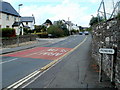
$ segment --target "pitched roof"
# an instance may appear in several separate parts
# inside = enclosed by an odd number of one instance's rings
[[[21,17],[21,21],[24,22],[34,22],[35,24],[35,18],[33,17]]]
[[[23,27],[24,26],[22,22],[14,22],[12,26],[12,27],[16,27],[21,25],[21,23]]]
[[[16,16],[20,16],[18,12],[12,7],[10,3],[2,1],[0,1],[0,3],[3,5],[0,5],[0,12],[1,12],[12,15]]]

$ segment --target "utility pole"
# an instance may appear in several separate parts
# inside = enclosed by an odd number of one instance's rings
[[[118,3],[118,13],[120,13],[120,0]]]
[[[114,0],[112,0],[113,8],[113,10],[115,6],[114,5]]]
[[[100,13],[99,15],[100,11],[102,5],[103,7],[103,11],[105,20],[107,20],[106,12],[105,7],[104,0],[102,0],[98,9],[98,15],[97,13],[98,19],[98,23],[99,21]]]
[[[104,0],[103,1],[103,7],[105,20],[107,20],[105,7]]]

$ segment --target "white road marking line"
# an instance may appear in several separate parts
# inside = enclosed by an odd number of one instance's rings
[[[54,64],[49,68],[46,70],[45,70],[32,80],[26,84],[21,87],[21,88],[25,88],[26,87],[32,83],[41,76],[45,73],[50,69],[60,62],[61,61],[63,60],[61,58],[59,61]],[[44,88],[46,88],[45,86]]]
[[[82,42],[70,51],[61,57],[55,60],[55,61],[53,61],[53,62],[56,62],[54,64],[51,64],[51,68],[49,64],[43,67],[43,70],[45,68],[45,70],[43,72],[33,79],[34,79],[29,82],[28,83],[22,86],[22,88],[24,88],[26,87],[35,81],[37,79],[50,69],[59,63],[60,61],[62,61],[62,58],[70,54],[72,52],[77,49],[80,46],[86,41],[87,37]],[[45,86],[44,88],[47,88],[48,86]],[[46,69],[47,67],[49,67],[48,69]],[[51,63],[52,63],[52,62]],[[41,68],[42,69],[42,68]]]
[[[32,77],[33,77],[39,73],[40,71],[37,70],[32,73],[26,76],[13,84],[7,87],[8,89],[14,87],[18,88],[15,86],[18,86],[19,83],[19,85],[22,84],[25,80],[26,82],[26,78],[27,80],[30,79]]]
[[[36,54],[38,54],[46,50],[43,50],[35,53],[32,53],[24,56],[30,56]]]
[[[1,62],[0,63],[1,64],[13,61],[17,60],[19,58],[15,58],[7,61]]]
[[[34,77],[35,77],[34,79],[22,87],[23,88],[27,86],[31,83],[33,82],[40,76],[46,72],[51,68],[61,61],[63,57],[67,56],[68,55],[75,50],[80,46],[86,41],[87,37],[81,42],[81,43],[67,53],[59,58],[55,60],[49,64],[48,64],[40,69],[35,71],[32,73],[28,75],[22,79],[21,79],[18,81],[7,87],[8,88],[17,88],[22,85],[29,80]],[[36,77],[35,78],[36,75],[40,73],[41,71],[42,73],[41,74]],[[44,88],[46,88],[45,86]]]

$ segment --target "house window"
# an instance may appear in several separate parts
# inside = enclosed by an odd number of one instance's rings
[[[16,17],[14,17],[14,21],[16,21]]]
[[[6,28],[9,28],[9,26],[6,26]]]
[[[26,25],[28,25],[28,22],[26,22]]]
[[[6,20],[9,20],[9,15],[7,13]]]

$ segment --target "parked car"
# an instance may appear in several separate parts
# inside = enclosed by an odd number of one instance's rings
[[[79,35],[83,35],[83,32],[79,32]]]
[[[89,32],[88,31],[84,31],[85,36],[86,35],[89,35]]]

